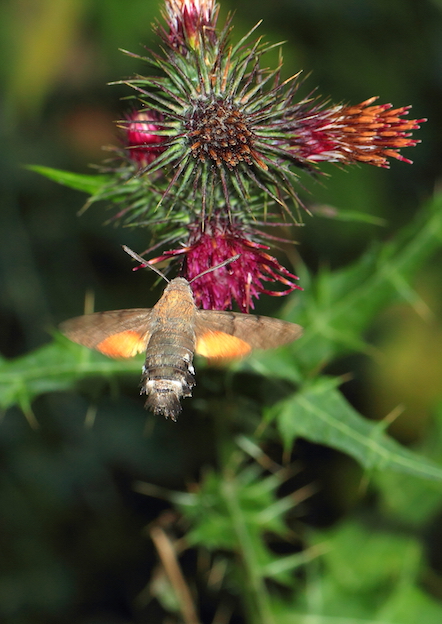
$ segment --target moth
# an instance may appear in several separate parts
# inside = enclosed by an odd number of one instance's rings
[[[96,350],[112,358],[128,358],[142,352],[146,353],[142,373],[140,394],[148,395],[144,407],[175,422],[181,410],[180,398],[190,397],[195,384],[194,355],[196,353],[212,360],[229,360],[243,357],[254,349],[270,349],[293,342],[302,335],[302,328],[296,324],[268,317],[227,311],[205,310],[196,308],[190,284],[186,279],[178,277],[168,283],[160,299],[153,308],[126,309],[94,313],[67,320],[60,325],[61,332],[74,342]],[[127,252],[147,267],[146,261],[124,246]]]

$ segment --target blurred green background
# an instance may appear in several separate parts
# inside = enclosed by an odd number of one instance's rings
[[[149,274],[130,273],[131,263],[119,247],[124,243],[141,252],[150,243],[147,232],[103,226],[110,213],[96,205],[78,217],[85,196],[57,185],[23,168],[30,163],[86,173],[106,156],[101,147],[118,141],[114,122],[125,114],[128,89],[106,83],[143,71],[143,66],[120,52],[118,47],[142,54],[142,45],[157,46],[150,24],[161,15],[157,0],[4,0],[0,5],[2,103],[0,246],[0,353],[7,358],[19,356],[49,342],[51,329],[61,320],[81,313],[86,291],[94,292],[96,310],[150,305],[159,297]],[[184,488],[213,457],[213,423],[197,411],[198,401],[226,392],[216,371],[199,375],[194,407],[189,400],[178,426],[146,417],[136,390],[137,378],[123,379],[117,388],[100,381],[84,386],[79,394],[59,393],[40,397],[32,407],[40,428],[32,430],[19,410],[8,410],[0,425],[0,620],[13,624],[63,622],[83,624],[162,621],[153,608],[136,602],[155,564],[155,557],[141,530],[163,506],[132,491],[132,481],[139,479],[174,488]],[[299,255],[313,272],[325,264],[336,268],[355,259],[374,240],[386,240],[409,220],[439,185],[442,155],[442,1],[436,0],[241,0],[222,3],[222,17],[233,8],[236,39],[263,17],[261,31],[272,41],[284,41],[285,76],[302,69],[309,74],[303,94],[318,86],[318,92],[336,102],[358,103],[374,95],[397,106],[412,104],[412,117],[429,117],[418,134],[423,144],[403,152],[415,165],[393,162],[389,171],[367,167],[323,167],[330,177],[304,180],[303,200],[314,209],[323,205],[377,216],[382,225],[350,223],[319,217],[305,217],[306,226],[299,230]],[[379,419],[402,403],[406,411],[393,430],[404,443],[417,440],[426,427],[431,409],[442,394],[442,266],[438,258],[420,274],[416,287],[422,298],[421,315],[404,304],[386,312],[372,329],[372,341],[383,355],[373,362],[359,357],[336,363],[333,373],[357,371],[349,395],[363,413]],[[301,445],[299,452],[306,466],[304,482],[316,477],[322,492],[305,511],[306,522],[327,526],[353,506],[358,473],[351,463],[328,452]],[[84,425],[92,395],[97,410],[93,428]],[[261,299],[258,312],[275,311],[275,304]]]

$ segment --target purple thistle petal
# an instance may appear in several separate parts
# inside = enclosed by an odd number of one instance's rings
[[[250,233],[246,231],[245,226],[236,219],[232,221],[225,215],[218,213],[210,216],[204,222],[191,225],[188,245],[180,249],[168,251],[149,263],[154,263],[169,258],[181,256],[183,260],[181,275],[190,281],[207,269],[216,266],[231,257],[240,254],[240,258],[195,280],[192,284],[196,304],[205,309],[227,310],[231,308],[234,300],[242,312],[247,312],[254,307],[253,299],[257,299],[261,293],[273,296],[282,296],[302,287],[293,282],[299,278],[291,273],[272,256],[267,253],[268,246],[250,240]],[[288,287],[282,291],[272,290],[264,287],[263,282],[278,282]]]

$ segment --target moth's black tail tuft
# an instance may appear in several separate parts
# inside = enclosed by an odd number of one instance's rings
[[[154,414],[163,416],[167,419],[169,417],[172,421],[176,422],[178,416],[182,410],[181,408],[180,401],[176,394],[170,390],[164,390],[157,392],[151,392],[148,396],[145,403],[145,408],[151,410]]]

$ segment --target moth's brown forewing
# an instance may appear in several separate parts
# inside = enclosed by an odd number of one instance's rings
[[[59,327],[60,331],[71,340],[89,348],[95,349],[110,357],[117,358],[128,358],[145,351],[151,332],[151,309],[127,309],[104,312],[99,312],[74,318],[63,322]]]
[[[95,349],[110,357],[131,357],[146,350],[146,358],[142,374],[141,393],[147,394],[146,407],[156,413],[175,420],[181,410],[180,399],[191,395],[191,388],[195,385],[193,363],[194,351],[210,359],[218,360],[241,358],[254,349],[271,349],[291,342],[302,336],[302,329],[299,325],[268,317],[221,311],[197,310],[189,284],[184,278],[176,278],[169,283],[157,304],[151,309],[135,309],[101,312],[72,319],[61,324],[60,329],[68,338],[87,347]]]

